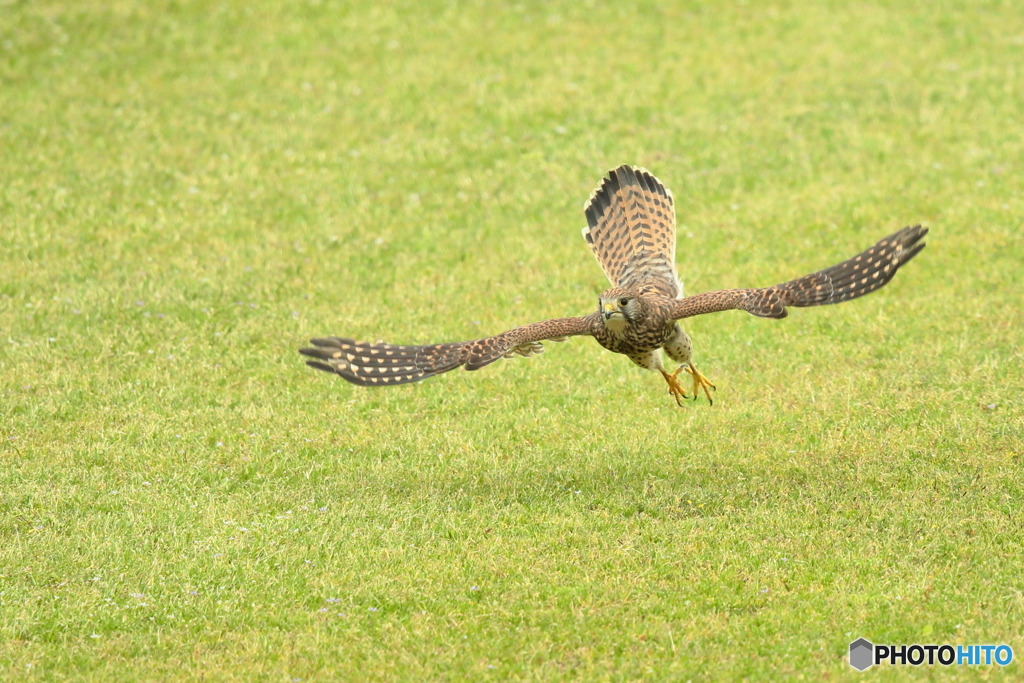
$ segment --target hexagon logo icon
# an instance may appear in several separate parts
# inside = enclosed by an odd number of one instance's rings
[[[862,637],[851,643],[849,647],[849,662],[851,666],[859,671],[863,671],[869,668],[873,665],[873,644]]]

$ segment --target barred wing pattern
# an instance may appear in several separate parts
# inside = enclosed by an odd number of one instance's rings
[[[393,345],[380,342],[367,343],[345,338],[333,337],[310,340],[315,348],[300,348],[300,353],[315,359],[306,362],[309,366],[339,375],[351,383],[364,386],[390,386],[414,382],[464,366],[468,370],[476,370],[500,359],[519,355],[527,357],[544,352],[543,341],[565,341],[568,336],[590,335],[598,317],[596,313],[586,317],[554,319],[515,328],[495,336],[471,341],[430,345]]]
[[[633,287],[640,293],[654,293],[673,298],[682,294],[675,267],[676,234],[674,200],[671,192],[646,170],[624,165],[610,172],[584,207],[588,225],[582,232],[604,272],[614,286]]]
[[[676,320],[713,312],[736,309],[744,310],[756,316],[768,318],[783,318],[787,316],[786,306],[803,307],[836,304],[863,296],[882,287],[892,279],[898,269],[912,259],[925,245],[921,240],[929,230],[918,225],[904,228],[880,241],[871,248],[848,260],[824,270],[772,287],[757,289],[735,289],[707,292],[673,302],[670,316]]]

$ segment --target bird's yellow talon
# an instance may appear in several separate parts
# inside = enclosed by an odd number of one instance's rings
[[[709,401],[709,405],[713,405],[713,400],[708,389],[716,390],[716,386],[691,363],[689,365],[680,367],[685,370],[693,377],[693,390],[695,400],[701,388]],[[678,374],[679,370],[675,372]]]
[[[682,399],[688,398],[680,383],[678,382],[677,377],[679,370],[670,375],[662,369],[662,373],[665,379],[668,384],[669,392],[675,399],[678,405],[682,406]]]

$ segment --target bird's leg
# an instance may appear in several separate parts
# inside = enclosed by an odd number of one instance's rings
[[[676,376],[680,373],[678,368],[675,373],[670,374],[661,369],[661,373],[668,384],[669,392],[675,399],[678,405],[682,406],[682,399],[688,398],[680,383],[678,381]]]
[[[691,361],[687,366],[681,366],[680,369],[684,369],[693,377],[693,388],[695,401],[701,387],[709,401],[709,406],[714,404],[708,389],[716,389],[715,385],[694,366]],[[678,368],[675,374],[678,374],[679,370]]]

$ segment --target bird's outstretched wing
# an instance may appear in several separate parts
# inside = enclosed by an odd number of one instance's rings
[[[802,307],[835,304],[863,296],[880,288],[890,281],[900,267],[912,259],[925,245],[921,240],[928,232],[927,228],[915,226],[904,228],[880,241],[864,252],[835,266],[782,284],[760,289],[735,289],[706,292],[672,302],[670,316],[676,320],[713,312],[736,309],[743,310],[757,316],[769,318],[783,318],[787,316],[786,306]]]
[[[517,355],[527,357],[544,352],[543,341],[564,341],[568,336],[590,335],[599,314],[595,313],[587,317],[554,319],[515,328],[495,336],[471,341],[429,345],[395,345],[383,343],[367,343],[345,338],[333,337],[310,340],[314,347],[300,349],[300,353],[315,359],[306,362],[311,367],[338,374],[351,383],[364,386],[389,386],[414,382],[464,366],[468,370],[476,370],[502,358]]]
[[[655,293],[674,299],[682,294],[675,267],[676,235],[674,201],[671,192],[646,170],[624,165],[611,171],[594,192],[584,207],[588,225],[582,232],[587,242],[612,285],[634,288],[641,293]]]

